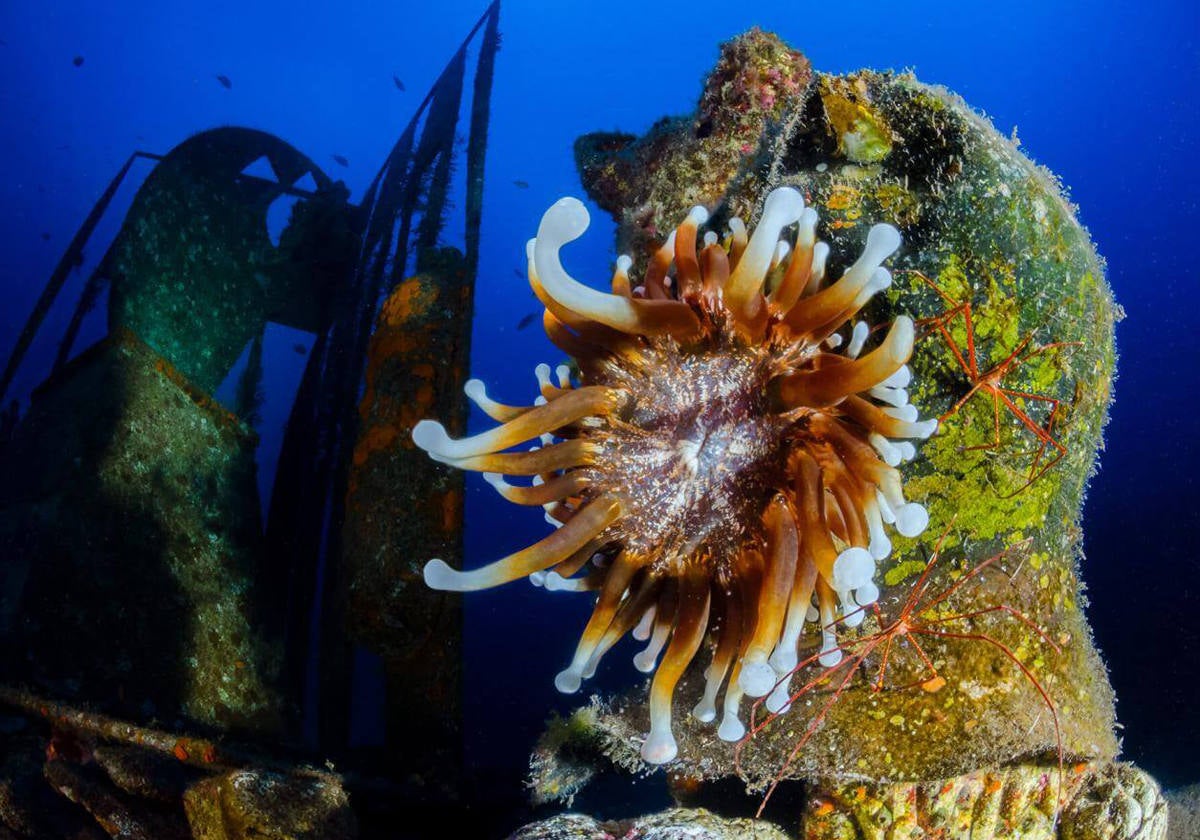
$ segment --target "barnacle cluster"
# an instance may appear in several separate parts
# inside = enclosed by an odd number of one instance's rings
[[[827,245],[816,238],[817,214],[796,190],[785,186],[769,193],[753,236],[736,217],[723,235],[701,232],[709,213],[697,206],[653,256],[635,288],[629,256],[618,258],[609,293],[585,286],[565,272],[559,251],[588,228],[588,212],[575,198],[562,198],[547,211],[527,249],[529,283],[545,307],[543,322],[550,340],[576,360],[577,368],[538,366],[541,396],[528,408],[499,404],[473,379],[466,394],[500,425],[482,434],[454,441],[437,421],[423,420],[413,430],[413,440],[436,460],[482,473],[503,497],[517,504],[542,506],[556,530],[537,543],[480,569],[459,572],[436,558],[424,567],[425,582],[434,589],[464,591],[493,587],[525,576],[549,590],[596,591],[596,605],[568,666],[555,679],[560,691],[575,692],[608,650],[628,632],[649,645],[633,659],[638,670],[655,673],[650,690],[650,729],[640,752],[647,763],[667,763],[678,753],[671,726],[675,686],[707,640],[712,652],[703,697],[691,714],[703,722],[716,721],[721,698],[719,737],[734,742],[745,734],[738,707],[743,696],[764,697],[772,712],[784,709],[805,623],[812,622],[819,634],[822,665],[838,662],[837,626],[856,624],[880,592],[873,579],[877,563],[892,550],[885,525],[908,537],[921,533],[929,520],[922,506],[905,500],[898,465],[916,455],[911,440],[930,436],[937,421],[920,421],[906,394],[915,327],[909,317],[897,317],[880,340],[856,315],[892,278],[882,264],[902,243],[895,227],[871,227],[861,254],[835,282],[826,282]],[[531,476],[529,484],[510,484],[503,476]]]

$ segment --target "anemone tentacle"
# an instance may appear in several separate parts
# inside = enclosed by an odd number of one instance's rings
[[[888,530],[914,537],[929,523],[923,507],[904,498],[900,467],[917,454],[913,443],[936,432],[937,420],[922,420],[908,400],[914,322],[899,315],[879,341],[858,312],[892,280],[883,264],[902,244],[890,224],[871,227],[862,252],[836,281],[825,284],[829,247],[817,239],[818,215],[797,190],[785,186],[770,193],[755,231],[732,218],[724,235],[703,229],[710,216],[698,206],[649,258],[639,283],[628,255],[618,258],[608,291],[595,290],[568,274],[560,252],[587,229],[588,213],[579,200],[564,197],[547,211],[527,248],[530,286],[546,308],[542,324],[553,343],[574,358],[577,368],[538,366],[539,397],[527,408],[492,401],[475,379],[466,394],[500,425],[479,435],[454,441],[434,420],[414,427],[413,441],[438,461],[481,472],[502,497],[518,505],[541,505],[556,530],[535,545],[475,571],[455,571],[438,559],[425,566],[428,585],[461,591],[495,586],[524,575],[548,590],[596,592],[596,606],[556,687],[571,693],[595,672],[603,656],[626,634],[648,643],[633,664],[654,677],[650,689],[650,721],[641,756],[652,765],[670,762],[677,754],[671,712],[676,686],[702,648],[711,648],[702,697],[690,714],[704,723],[719,721],[718,737],[736,741],[746,732],[738,710],[744,697],[764,697],[771,712],[786,709],[789,680],[808,626],[826,667],[839,661],[838,626],[854,626],[879,595],[874,571],[892,550]],[[511,475],[533,476],[529,485],[508,483]]]

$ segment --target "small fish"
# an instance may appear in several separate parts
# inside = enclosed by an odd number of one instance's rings
[[[77,54],[73,59],[72,64],[77,68],[83,65],[85,60],[83,56]]]
[[[405,85],[401,79],[397,76],[393,74],[393,81],[396,88],[403,93],[406,89]]]
[[[540,311],[534,311],[521,318],[516,327],[518,331],[523,330],[532,324],[534,320],[540,313]]]
[[[293,345],[293,350],[296,354],[300,355],[304,355],[307,351],[307,347],[301,343],[297,343]]]
[[[515,268],[514,267],[513,272],[516,277],[520,279],[526,279],[526,274],[519,269]]]
[[[224,88],[228,89],[232,89],[232,83],[228,76],[222,75],[217,75],[215,78]]]
[[[331,157],[339,164],[344,167],[348,167],[349,163],[348,159],[344,156],[339,154],[333,154]]]
[[[530,186],[529,183],[523,180],[518,179],[513,181],[514,185],[518,188],[522,189],[526,189]]]
[[[42,232],[41,234],[41,238],[45,241],[49,241],[52,235],[48,232]]]

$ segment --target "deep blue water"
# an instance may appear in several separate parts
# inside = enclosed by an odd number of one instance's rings
[[[1119,380],[1099,470],[1088,497],[1084,520],[1089,614],[1118,694],[1126,755],[1171,786],[1200,781],[1200,729],[1194,709],[1200,690],[1200,513],[1200,398],[1200,334],[1190,319],[1200,311],[1196,246],[1200,216],[1200,6],[1192,2],[1144,4],[927,4],[917,12],[892,4],[726,2],[509,3],[501,10],[503,41],[495,81],[472,365],[494,394],[516,401],[533,395],[533,365],[558,357],[536,326],[518,332],[516,323],[535,308],[525,283],[513,276],[542,211],[562,194],[582,195],[570,153],[575,136],[603,128],[642,133],[658,116],[691,111],[720,43],[755,24],[775,31],[823,71],[846,72],[863,66],[913,68],[922,81],[944,84],[987,113],[1004,134],[1017,128],[1025,152],[1061,176],[1109,267],[1109,280],[1128,316],[1118,327]],[[164,152],[195,131],[227,123],[261,128],[285,138],[350,187],[357,200],[442,67],[485,6],[484,2],[166,2],[4,3],[0,9],[0,354],[4,358],[63,247],[117,168],[134,148]],[[520,767],[547,711],[569,705],[553,691],[553,676],[567,660],[588,609],[582,597],[552,596],[522,583],[467,597],[469,748],[474,764]],[[540,515],[506,505],[478,481],[468,497],[468,563],[475,566],[528,543],[545,532]],[[287,338],[267,361],[269,400],[263,423],[263,466],[269,469],[297,371]],[[599,279],[612,258],[612,224],[593,207],[593,229],[570,253],[581,275]],[[612,686],[634,681],[625,657],[611,657],[602,678]],[[45,373],[45,346],[17,384],[24,393]]]

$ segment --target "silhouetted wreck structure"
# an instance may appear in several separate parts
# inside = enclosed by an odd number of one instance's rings
[[[225,820],[227,770],[253,772],[310,808],[329,808],[328,837],[354,836],[355,822],[340,785],[359,791],[355,810],[364,835],[389,808],[450,802],[460,773],[458,603],[421,587],[416,557],[460,555],[462,480],[413,450],[407,430],[428,411],[463,431],[466,413],[459,397],[468,366],[472,302],[478,258],[490,92],[499,37],[497,1],[475,25],[405,129],[359,205],[307,156],[267,132],[231,127],[201,132],[163,155],[135,151],[120,169],[63,253],[0,376],[0,547],[0,706],[50,723],[1,736],[0,781],[31,792],[29,809],[0,807],[0,828],[48,837],[89,823],[87,796],[120,799],[148,836],[187,836],[206,820]],[[266,512],[260,506],[256,460],[264,368],[269,361],[268,323],[313,336],[292,407]],[[133,748],[155,784],[186,770],[148,818],[107,760]],[[385,720],[361,722],[351,748],[351,692],[371,690],[362,673],[379,674]],[[154,163],[110,243],[96,234],[132,175],[147,162]],[[443,243],[452,192],[465,194],[462,249]],[[50,372],[22,410],[9,391],[36,364]],[[335,758],[352,779],[312,770],[289,775],[306,758]],[[82,283],[75,279],[86,250],[105,254]],[[394,783],[416,776],[419,789]]]

